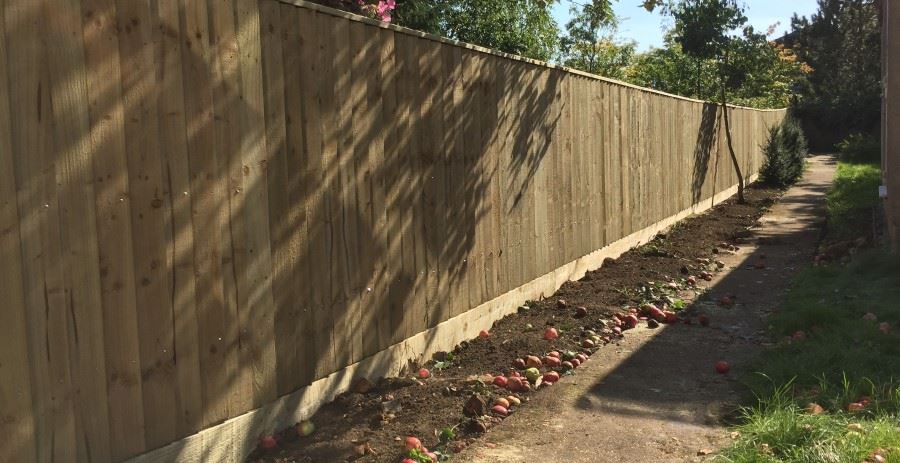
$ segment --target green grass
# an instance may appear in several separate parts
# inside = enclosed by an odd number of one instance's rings
[[[781,342],[763,353],[753,369],[758,372],[744,379],[759,400],[755,406],[745,409],[742,423],[736,429],[739,434],[733,445],[718,456],[720,462],[862,462],[875,449],[886,449],[887,462],[900,463],[900,257],[879,251],[869,251],[858,256],[847,266],[812,267],[802,272],[794,282],[782,308],[770,318],[770,330],[776,340],[803,330],[808,337],[800,342]],[[864,411],[847,412],[847,405],[864,396],[869,396],[871,401]],[[819,404],[827,411],[815,416],[803,410],[810,403]],[[889,322],[893,329],[887,335],[878,330],[879,322]],[[875,313],[879,320],[872,322],[861,318],[868,312]],[[860,431],[853,431],[850,425],[862,427]]]
[[[827,202],[829,214],[829,239],[835,241],[858,238],[860,234],[869,233],[865,228],[871,221],[872,208],[878,203],[878,187],[881,183],[881,170],[878,164],[871,163],[846,161],[841,160],[838,164],[834,184],[827,197]]]

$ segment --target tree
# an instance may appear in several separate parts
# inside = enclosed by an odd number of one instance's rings
[[[785,45],[794,48],[799,58],[811,66],[812,72],[806,82],[798,88],[795,114],[803,121],[805,127],[817,135],[811,138],[818,143],[817,149],[832,149],[834,144],[849,134],[858,132],[875,134],[879,131],[881,90],[881,41],[878,9],[873,0],[819,0],[819,10],[810,17],[794,17],[791,22],[792,32],[783,39]]]
[[[636,42],[619,42],[615,40],[616,20],[608,2],[595,2],[582,5],[575,4],[571,6],[572,19],[566,24],[567,34],[560,39],[562,63],[566,66],[592,73],[622,80],[626,77],[626,70],[635,54]]]
[[[698,99],[709,100],[717,98],[716,89],[717,76],[715,62],[711,60],[698,60],[684,53],[680,44],[676,43],[671,33],[665,37],[664,48],[655,48],[636,56],[628,70],[626,80],[637,85],[651,88],[670,93]]]

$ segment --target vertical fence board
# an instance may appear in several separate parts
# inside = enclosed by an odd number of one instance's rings
[[[165,165],[164,171],[168,194],[169,226],[168,276],[171,280],[171,301],[173,313],[176,390],[177,399],[173,405],[177,411],[177,435],[183,436],[200,430],[202,423],[202,384],[200,364],[200,344],[196,298],[196,279],[194,259],[194,236],[191,203],[191,181],[188,154],[188,136],[182,61],[182,29],[181,18],[184,7],[176,0],[162,0],[157,3],[159,54],[158,72],[161,76],[158,112],[161,148]]]
[[[128,185],[122,95],[119,64],[118,31],[115,3],[108,1],[86,0],[82,2],[87,94],[93,152],[93,168],[99,268],[101,279],[101,304],[103,311],[108,412],[109,416],[110,456],[114,459],[121,459],[145,449],[141,377],[132,235],[128,197]]]
[[[16,189],[15,166],[10,117],[10,102],[7,48],[5,32],[0,31],[0,63],[4,67],[0,72],[0,261],[5,266],[0,275],[0,292],[6,300],[4,309],[0,311],[0,377],[4,378],[0,383],[0,416],[4,417],[0,424],[0,432],[5,438],[0,445],[0,461],[19,461],[25,463],[37,461],[35,442],[35,412],[32,401],[33,390],[29,372],[31,361],[28,350],[28,330],[25,297],[23,290],[23,265],[20,245],[21,233]],[[0,7],[0,26],[4,25],[5,10]]]

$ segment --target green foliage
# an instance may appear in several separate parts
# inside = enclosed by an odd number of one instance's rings
[[[827,203],[829,215],[829,240],[837,241],[857,238],[868,233],[868,228],[871,224],[873,208],[879,203],[878,188],[882,179],[880,165],[872,163],[856,163],[842,160],[839,164],[833,185],[827,196]]]
[[[560,39],[561,61],[566,66],[592,73],[622,80],[626,78],[626,70],[633,60],[636,47],[634,42],[617,42],[614,37],[616,29],[616,20],[608,2],[600,4],[596,2],[583,5],[573,4],[571,11],[573,17],[566,26],[567,34]]]
[[[785,44],[795,49],[800,59],[811,66],[812,72],[797,90],[796,114],[803,120],[805,126],[815,129],[814,139],[826,141],[817,149],[827,150],[850,133],[859,132],[877,134],[879,130],[881,86],[881,36],[877,6],[873,0],[819,0],[819,10],[809,18],[796,16],[792,20],[792,31],[785,39]]]
[[[684,23],[676,17],[676,28],[666,38],[665,47],[637,55],[628,70],[626,79],[633,83],[680,95],[706,100],[721,101],[723,84],[727,92],[727,102],[753,107],[780,108],[788,106],[795,87],[803,79],[808,67],[798,59],[791,49],[768,40],[764,34],[758,33],[751,27],[732,27],[744,18],[736,5],[724,6],[725,14],[709,7],[729,2],[693,0],[680,3],[671,2],[663,11],[684,16]],[[691,45],[691,53],[685,51],[685,45]]]
[[[841,159],[846,161],[855,162],[865,162],[878,163],[881,158],[881,151],[880,141],[875,137],[871,135],[857,133],[848,135],[845,139],[838,143],[837,147]]]
[[[766,143],[763,149],[765,160],[761,170],[762,181],[771,185],[782,187],[790,185],[797,181],[803,173],[804,160],[808,153],[807,141],[798,122],[791,117],[786,117],[781,124],[770,128]]]
[[[735,0],[684,0],[676,6],[673,15],[676,21],[674,30],[675,36],[675,41],[681,45],[684,53],[696,59],[708,59],[721,57],[732,43],[733,38],[728,33],[744,25],[748,21],[742,9]]]

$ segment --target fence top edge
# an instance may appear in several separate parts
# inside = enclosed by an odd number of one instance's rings
[[[303,0],[269,0],[293,6],[300,7],[326,14],[378,27],[384,29],[453,46],[459,47],[502,58],[518,61],[545,68],[556,70],[586,78],[679,100],[697,103],[720,105],[716,102],[696,99],[673,94],[586,72],[571,68],[500,51],[469,43],[455,40],[416,30],[383,22],[366,17]],[[729,108],[748,110],[760,112],[776,112],[785,111],[786,108],[769,109],[751,107],[729,104]]]

